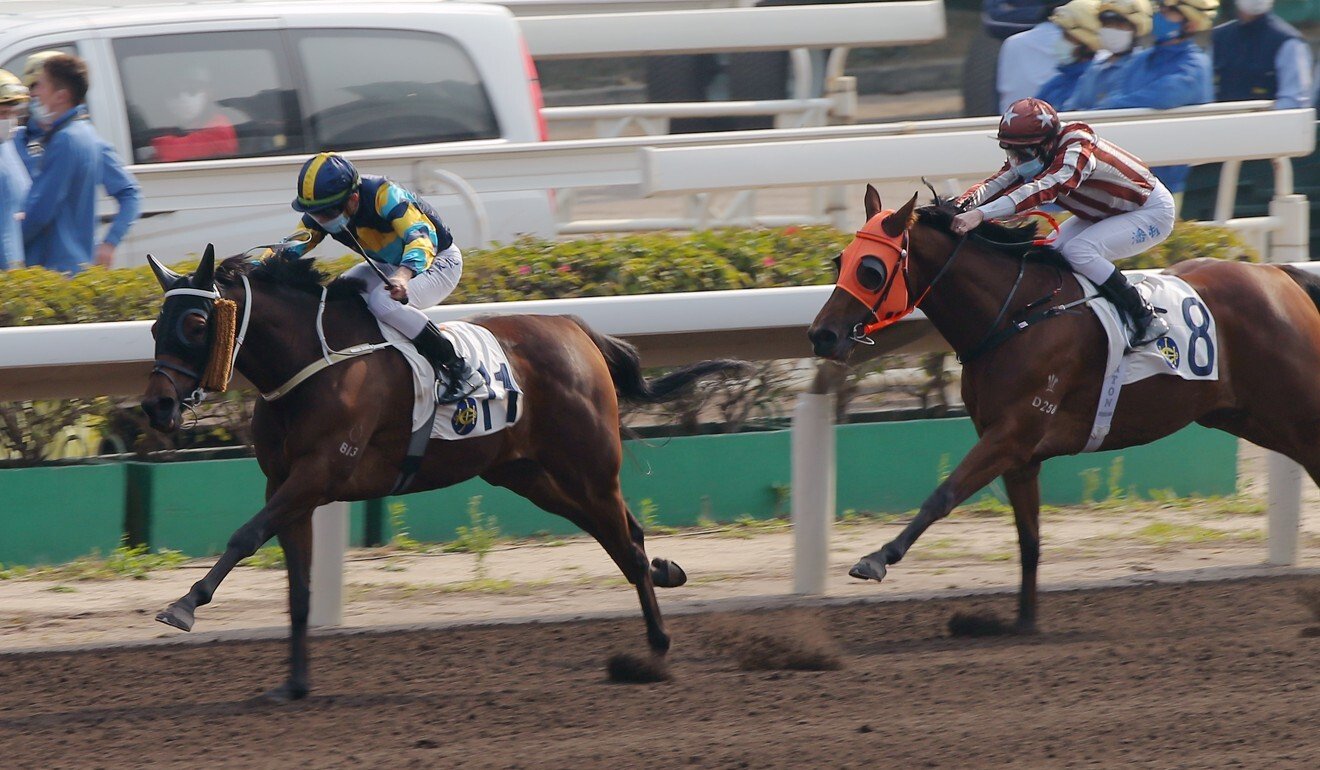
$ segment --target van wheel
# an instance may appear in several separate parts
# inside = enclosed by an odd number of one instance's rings
[[[997,63],[1002,41],[982,33],[974,38],[964,64],[962,90],[964,106],[963,116],[999,115],[997,84]]]

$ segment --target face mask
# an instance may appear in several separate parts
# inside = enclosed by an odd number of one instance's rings
[[[1099,34],[1101,44],[1104,50],[1117,54],[1124,53],[1131,49],[1134,36],[1132,30],[1117,29],[1106,27],[1102,27]]]
[[[1034,158],[1030,160],[1022,162],[1018,162],[1015,158],[1009,157],[1009,163],[1011,168],[1024,182],[1033,179],[1045,169],[1045,161],[1041,158]]]
[[[200,117],[206,107],[206,96],[202,91],[180,93],[169,100],[168,106],[172,114],[181,126],[190,126]]]
[[[29,105],[29,114],[31,119],[36,121],[40,125],[45,126],[50,123],[50,116],[48,111],[42,103],[35,96],[30,98]]]
[[[338,233],[347,228],[349,222],[348,217],[342,210],[336,217],[328,221],[317,220],[318,224],[325,230],[330,233]]]
[[[1054,56],[1057,63],[1061,66],[1072,63],[1076,59],[1075,55],[1076,47],[1071,41],[1066,38],[1062,38],[1054,43]]]
[[[1156,42],[1167,42],[1179,39],[1183,36],[1182,24],[1180,22],[1172,21],[1167,18],[1162,14],[1156,14],[1153,19],[1153,26],[1152,31],[1153,37]]]
[[[1236,7],[1239,12],[1246,15],[1254,16],[1263,15],[1271,11],[1274,4],[1273,0],[1238,0]]]

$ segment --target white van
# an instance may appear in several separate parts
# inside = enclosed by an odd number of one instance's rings
[[[479,246],[483,228],[487,240],[508,241],[522,234],[552,235],[555,231],[550,196],[545,190],[476,195],[429,156],[439,148],[478,147],[545,140],[537,75],[513,16],[500,6],[447,3],[355,3],[289,2],[75,7],[61,2],[58,10],[0,14],[0,67],[19,74],[29,54],[55,48],[86,59],[92,84],[86,101],[98,132],[113,145],[143,187],[143,212],[116,254],[117,265],[140,265],[148,251],[169,260],[197,253],[210,241],[225,255],[288,235],[299,218],[290,208],[297,172],[307,156],[323,150],[342,150],[366,173],[384,174],[424,196],[439,210],[461,247]],[[98,211],[106,222],[114,212],[114,201],[106,197]]]

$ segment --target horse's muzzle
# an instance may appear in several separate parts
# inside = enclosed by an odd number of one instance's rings
[[[180,404],[175,398],[168,396],[147,396],[142,400],[141,407],[146,416],[152,428],[163,433],[171,433],[178,429],[180,422]]]
[[[828,328],[822,327],[812,327],[808,333],[808,338],[812,342],[814,355],[821,358],[839,361],[844,361],[851,349],[851,342],[846,338],[842,337]]]

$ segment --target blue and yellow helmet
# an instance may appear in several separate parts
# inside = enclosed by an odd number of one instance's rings
[[[302,167],[297,182],[297,196],[291,205],[294,210],[301,212],[315,212],[338,207],[357,189],[361,177],[352,163],[339,154],[323,152],[309,159]]]

